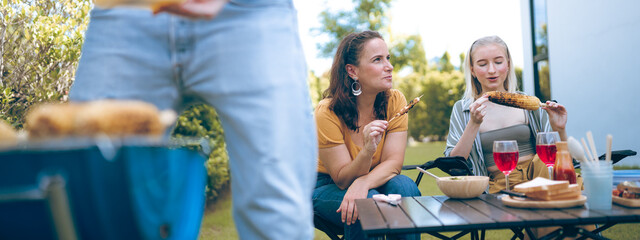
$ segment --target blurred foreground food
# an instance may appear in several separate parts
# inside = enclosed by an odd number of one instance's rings
[[[17,133],[13,127],[4,121],[0,119],[0,147],[3,146],[12,145],[16,143],[17,139]]]
[[[103,134],[113,137],[120,137],[137,135],[160,136],[164,133],[167,126],[175,121],[175,113],[165,116],[153,105],[145,102],[128,100],[101,100],[92,102],[80,103],[43,104],[35,107],[27,114],[25,128],[28,134],[29,139],[44,139],[66,137],[89,137]]]

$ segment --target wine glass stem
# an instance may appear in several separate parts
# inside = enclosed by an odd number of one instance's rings
[[[548,169],[549,174],[549,178],[550,180],[554,180],[553,173],[553,166],[549,166]]]
[[[505,174],[506,186],[506,190],[509,190],[509,174]]]

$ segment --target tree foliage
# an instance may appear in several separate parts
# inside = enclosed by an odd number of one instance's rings
[[[324,89],[328,88],[329,84],[329,71],[325,72],[320,76],[316,76],[314,72],[310,71],[308,76],[310,92],[310,95],[312,102],[314,108],[321,99],[322,101],[322,97]]]
[[[0,117],[10,123],[17,128],[21,128],[24,121],[23,117],[30,106],[37,103],[66,101],[66,97],[73,80],[83,41],[83,35],[87,25],[90,6],[90,0],[61,0],[57,1],[49,0],[5,1],[0,8],[0,52],[2,56],[0,60],[0,91]]]
[[[517,80],[518,86],[518,91],[522,91],[523,88],[524,90],[523,81],[523,69],[519,67],[515,67],[515,72]]]
[[[340,40],[350,33],[360,31],[369,30],[378,31],[384,26],[388,25],[388,19],[384,13],[390,6],[392,0],[353,0],[355,7],[354,11],[347,11],[345,10],[334,12],[327,9],[320,13],[320,21],[323,25],[319,29],[315,29],[316,33],[328,35],[329,41],[325,43],[321,43],[317,46],[321,51],[321,56],[326,57],[333,57]]]
[[[408,113],[409,123],[409,136],[415,139],[421,139],[420,135],[422,131],[430,123],[425,119],[427,119],[426,110],[427,106],[424,89],[422,84],[425,80],[426,76],[422,73],[415,72],[404,77],[398,79],[399,83],[396,88],[404,94],[408,101],[418,96],[423,95],[421,102],[415,105],[412,110]]]
[[[424,74],[427,70],[427,63],[426,56],[422,41],[422,37],[417,34],[413,35],[410,35],[406,37],[397,37],[392,44],[393,44],[389,51],[391,56],[393,66],[395,71],[401,71],[405,67],[409,67],[414,72]]]
[[[462,54],[461,52],[459,56],[460,60],[460,66],[459,71],[463,73],[464,73],[464,69],[465,61],[466,56],[464,52]]]
[[[538,37],[536,37],[536,55],[541,54],[545,55],[546,56],[548,52],[548,37],[547,24],[545,23],[543,24],[542,24],[538,30],[537,35],[538,33]]]
[[[226,144],[224,140],[223,133],[224,133],[217,115],[214,109],[210,106],[201,104],[193,106],[188,109],[179,117],[173,132],[173,136],[177,138],[193,137],[205,139],[208,143],[208,147],[212,150],[206,163],[205,163],[208,174],[207,196],[211,199],[215,199],[219,194],[220,189],[227,185],[230,179],[228,167],[228,156],[226,150]]]
[[[415,139],[419,140],[425,137],[430,137],[440,141],[448,132],[450,113],[455,102],[460,99],[464,90],[464,78],[462,73],[458,71],[452,71],[451,73],[436,71],[430,71],[425,74],[412,74],[404,78],[403,84],[397,88],[404,93],[406,97],[410,99],[416,96],[423,95],[421,102],[414,107],[409,114],[409,136]]]
[[[550,72],[549,68],[548,61],[541,61],[537,63],[538,68],[539,88],[540,94],[539,92],[538,96],[542,101],[551,100],[550,78]]]
[[[439,65],[440,71],[449,73],[453,71],[454,69],[454,68],[450,60],[450,56],[448,52],[446,51],[445,51],[440,59]]]
[[[422,129],[418,129],[419,134],[413,132],[412,136],[420,135],[421,136],[435,136],[436,140],[441,140],[448,134],[449,122],[451,111],[455,102],[461,99],[464,89],[464,78],[462,73],[458,71],[444,72],[440,72],[432,71],[427,74],[427,79],[422,83],[424,91],[426,106],[426,118],[422,120],[427,120],[428,124]]]

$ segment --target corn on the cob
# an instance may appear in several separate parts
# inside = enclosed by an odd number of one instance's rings
[[[515,93],[501,92],[495,91],[491,91],[486,93],[488,95],[488,99],[492,102],[503,105],[513,107],[525,109],[530,110],[536,110],[540,107],[546,106],[545,104],[541,103],[539,99],[534,96],[530,96],[522,94]]]
[[[388,122],[390,122],[396,118],[401,116],[405,114],[418,103],[423,95],[420,96],[415,98],[408,104],[399,112],[394,115]]]

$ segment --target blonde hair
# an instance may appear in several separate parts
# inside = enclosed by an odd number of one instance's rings
[[[504,82],[504,88],[509,92],[515,92],[517,88],[517,80],[515,72],[515,68],[513,65],[513,61],[506,44],[499,36],[488,36],[479,39],[474,42],[467,53],[464,62],[464,73],[466,85],[465,91],[463,95],[463,99],[473,101],[479,97],[482,92],[482,87],[478,79],[471,74],[471,69],[473,61],[472,55],[477,48],[481,46],[486,46],[491,44],[495,44],[501,47],[505,50],[507,59],[509,66],[509,71]]]

